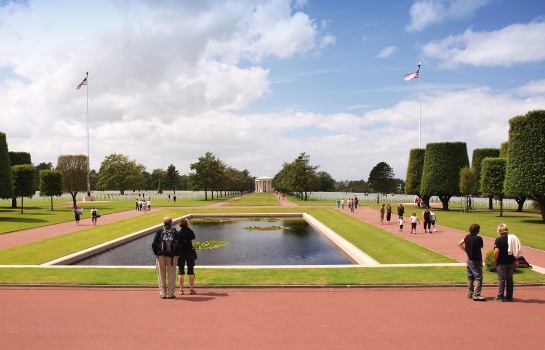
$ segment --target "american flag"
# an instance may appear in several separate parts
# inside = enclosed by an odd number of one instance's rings
[[[77,86],[77,90],[78,90],[82,87],[80,86],[87,85],[87,78],[88,77],[84,78],[82,82]]]
[[[404,81],[409,81],[416,78],[419,78],[419,70],[417,71],[412,73],[406,74],[404,76]]]

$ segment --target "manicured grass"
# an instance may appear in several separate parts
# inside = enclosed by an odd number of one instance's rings
[[[293,269],[289,268],[267,269],[238,268],[234,269],[200,269],[196,267],[196,286],[263,286],[286,285],[306,285],[310,286],[325,285],[398,285],[402,286],[413,285],[463,285],[467,283],[465,267],[394,267],[372,268],[361,267],[347,268],[307,268]],[[3,283],[16,284],[89,285],[127,285],[154,286],[158,283],[155,269],[151,268],[146,269],[142,268],[129,269],[125,268],[42,268],[31,267],[27,268],[0,268],[0,279]],[[544,284],[545,280],[542,275],[530,270],[518,269],[515,274],[514,279],[517,284]],[[497,284],[497,275],[494,273],[484,272],[484,284]]]
[[[254,193],[245,195],[239,197],[234,201],[225,204],[222,206],[281,206],[279,201],[273,193]]]

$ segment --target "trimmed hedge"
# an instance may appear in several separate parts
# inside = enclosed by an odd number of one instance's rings
[[[509,147],[506,165],[506,176],[505,180],[504,191],[507,196],[515,197],[524,195],[535,200],[540,204],[542,217],[545,222],[545,110],[535,110],[529,112],[523,116],[517,116],[509,120],[510,127],[509,132]]]
[[[443,143],[428,143],[426,147],[422,177],[421,188],[421,193],[425,198],[426,204],[431,196],[438,196],[442,203],[444,210],[448,210],[448,201],[454,195],[460,195],[460,171],[465,167],[469,167],[469,161],[466,142],[445,142]]]
[[[481,193],[481,185],[482,163],[483,159],[488,158],[496,158],[500,157],[500,148],[479,148],[473,150],[471,165],[472,168],[475,169],[476,175],[476,186],[477,194]]]
[[[11,164],[7,142],[7,138],[5,133],[0,132],[0,198],[5,199],[12,198],[13,194],[13,190],[12,183],[13,182]]]
[[[420,186],[421,184],[423,167],[424,163],[425,149],[411,149],[408,164],[406,176],[405,186],[404,190],[406,194],[420,194]]]

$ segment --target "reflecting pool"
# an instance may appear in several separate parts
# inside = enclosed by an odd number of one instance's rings
[[[191,221],[191,227],[195,233],[196,237],[195,241],[208,241],[212,240],[228,242],[228,244],[214,249],[198,251],[197,265],[213,266],[234,265],[340,265],[353,263],[338,248],[303,219],[282,218],[275,222],[257,221],[237,219],[220,222],[206,222],[196,219]],[[146,266],[155,265],[155,259],[151,247],[154,234],[150,234],[78,262],[73,265],[116,266]],[[243,228],[251,226],[265,227],[272,226],[283,226],[283,230],[247,230]]]

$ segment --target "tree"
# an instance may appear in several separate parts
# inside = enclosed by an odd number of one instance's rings
[[[135,162],[135,160],[129,160],[128,156],[114,153],[105,158],[101,165],[99,173],[98,188],[102,190],[119,190],[122,195],[129,189],[144,189],[145,186],[143,172],[146,170],[144,166]]]
[[[39,174],[40,174],[40,182],[39,184],[40,196],[50,196],[51,202],[51,211],[53,211],[53,196],[58,196],[62,195],[62,174],[60,171],[52,170],[41,170]]]
[[[13,192],[14,196],[21,197],[21,214],[23,214],[24,203],[23,200],[24,197],[32,197],[35,193],[34,183],[35,169],[34,165],[28,164],[21,165],[16,165],[12,167],[13,173]]]
[[[434,195],[439,197],[443,206],[443,210],[449,210],[448,204],[451,197],[460,193],[459,183],[460,181],[460,170],[465,167],[469,167],[469,162],[466,143],[462,142],[447,142],[443,143],[430,143],[426,145],[421,186],[421,192],[425,205],[429,206],[429,198]]]
[[[545,221],[545,175],[545,136],[545,110],[535,110],[529,112],[523,116],[517,116],[509,120],[510,127],[509,132],[509,138],[508,155],[506,163],[506,176],[505,180],[504,191],[507,196],[516,197],[522,195],[532,199],[538,203],[540,207],[543,221]]]
[[[40,171],[45,170],[51,170],[53,169],[53,165],[50,161],[49,163],[42,162],[35,166],[36,171],[35,178],[35,188],[38,189],[40,188]]]
[[[506,168],[506,158],[486,158],[482,160],[481,181],[481,191],[484,195],[498,198],[500,201],[500,217],[503,217],[503,202],[504,194],[503,189],[505,180]]]
[[[155,169],[151,172],[150,177],[150,188],[153,189],[158,189],[159,187],[159,183],[161,183],[161,190],[165,190],[165,185],[166,171],[163,169]]]
[[[369,186],[374,192],[387,193],[392,193],[396,192],[396,181],[395,181],[393,168],[385,162],[379,162],[371,171],[369,175],[368,182]]]
[[[0,131],[0,198],[3,199],[13,198],[13,182],[11,164],[7,142],[6,134]]]
[[[190,181],[190,185],[193,190],[200,190],[205,192],[205,202],[208,198],[207,195],[207,191],[213,191],[216,185],[221,180],[222,172],[222,166],[221,161],[217,159],[211,152],[207,152],[203,157],[199,157],[197,162],[191,164],[190,168],[193,172],[189,174]],[[213,198],[213,192],[212,193],[212,200]]]
[[[158,194],[162,194],[163,192],[161,180],[160,178],[158,181],[157,190],[157,192]]]
[[[420,189],[421,184],[423,167],[424,165],[425,149],[411,149],[410,152],[407,170],[404,190],[406,194],[412,194],[419,195],[421,194]]]
[[[318,178],[318,186],[315,190],[322,192],[331,192],[335,190],[335,181],[330,174],[324,171],[321,171],[316,174]]]
[[[517,212],[522,212],[524,204],[527,198],[524,194],[520,194],[512,196],[515,200],[517,203]],[[509,146],[509,142],[508,141],[501,144],[500,153],[500,158],[504,158],[507,159],[508,155]]]
[[[500,149],[496,148],[483,148],[479,149],[474,149],[472,157],[471,168],[475,170],[476,180],[476,194],[480,193],[481,184],[480,186],[481,172],[482,160],[487,157],[496,158],[500,156]],[[490,195],[489,200],[489,209],[492,210],[493,208],[493,199]]]
[[[476,176],[476,170],[473,168],[465,167],[460,170],[460,193],[466,197],[466,206],[465,211],[468,212],[471,206],[470,203],[470,196],[475,195],[476,191],[476,183],[477,185]]]
[[[296,192],[298,196],[306,201],[308,198],[308,193],[317,187],[318,179],[316,172],[316,170],[320,166],[310,166],[310,156],[303,152],[291,163],[284,163],[283,167],[279,174],[277,174],[277,182],[275,180],[275,187],[278,191],[276,184],[278,182],[279,188],[286,192]]]
[[[16,165],[32,164],[31,160],[31,156],[30,153],[26,152],[9,152],[9,155],[12,168]],[[17,206],[17,201],[15,193],[13,198],[12,196],[12,208],[16,208]]]
[[[176,190],[176,189],[180,187],[179,185],[180,179],[179,173],[175,166],[172,164],[170,164],[167,169],[164,181],[164,185],[167,190],[173,190],[175,194]]]
[[[63,183],[62,188],[63,192],[70,193],[73,200],[73,206],[76,206],[77,202],[76,197],[78,193],[87,191],[87,175],[88,163],[86,155],[62,155],[58,157],[56,170],[61,171],[63,178]]]

